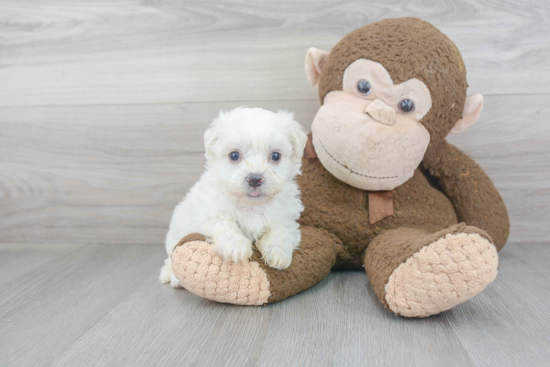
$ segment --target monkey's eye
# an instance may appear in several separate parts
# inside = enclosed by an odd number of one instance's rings
[[[371,86],[370,84],[367,80],[363,79],[362,79],[357,82],[357,88],[360,94],[367,95],[371,92]]]
[[[398,109],[403,113],[409,113],[415,110],[415,105],[413,101],[409,99],[403,99],[405,100],[401,100],[398,104]]]
[[[236,162],[234,161],[238,161],[240,157],[240,154],[236,151],[234,151],[229,154],[229,156],[230,160]]]
[[[276,162],[280,160],[281,158],[281,154],[277,152],[273,152],[271,155],[271,159],[272,161],[276,161]]]

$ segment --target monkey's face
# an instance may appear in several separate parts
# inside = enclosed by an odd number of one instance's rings
[[[348,66],[344,72],[342,90],[328,92],[312,124],[313,144],[318,157],[325,168],[340,180],[360,189],[375,191],[384,190],[391,190],[409,180],[422,160],[430,140],[430,132],[419,122],[432,108],[432,101],[429,90],[423,82],[415,78],[410,79],[400,84],[394,84],[386,68],[379,63],[364,59],[358,59]]]

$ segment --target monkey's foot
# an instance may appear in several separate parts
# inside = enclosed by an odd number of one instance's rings
[[[456,233],[449,234],[428,245],[423,247],[394,270],[385,286],[385,297],[390,310],[396,314],[407,317],[425,317],[445,311],[475,296],[488,286],[496,278],[498,265],[498,257],[496,248],[490,241],[475,233]]]
[[[263,305],[267,303],[271,294],[269,288],[270,283],[265,272],[256,261],[250,261],[246,263],[240,263],[225,261],[214,251],[208,243],[203,240],[193,240],[189,242],[184,238],[174,250],[171,257],[173,273],[186,289],[204,298],[223,303],[230,303],[240,305]]]

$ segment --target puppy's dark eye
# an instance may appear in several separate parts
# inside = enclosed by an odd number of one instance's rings
[[[271,155],[271,160],[274,161],[279,161],[281,158],[281,154],[277,152],[273,152]]]
[[[415,110],[415,105],[413,101],[409,99],[403,99],[405,100],[401,100],[398,104],[398,108],[401,112],[405,113],[409,113]]]
[[[238,161],[240,157],[239,153],[236,151],[229,153],[229,157],[231,161]]]
[[[363,79],[362,79],[357,82],[357,88],[360,94],[367,95],[371,92],[371,86],[370,84],[367,80]]]

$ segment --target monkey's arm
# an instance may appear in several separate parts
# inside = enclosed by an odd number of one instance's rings
[[[438,180],[443,191],[450,199],[455,209],[459,221],[472,225],[484,230],[490,234],[498,251],[504,246],[508,238],[510,225],[507,209],[499,193],[490,179],[480,166],[456,147],[444,140],[439,146],[426,152],[423,162],[423,167],[428,170],[430,174]]]

